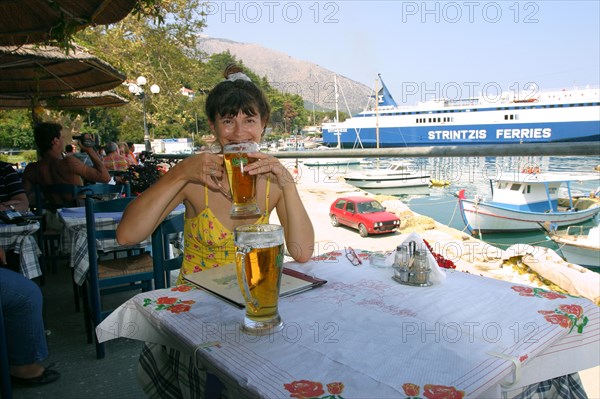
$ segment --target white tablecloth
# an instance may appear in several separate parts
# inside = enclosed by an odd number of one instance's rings
[[[144,340],[176,348],[194,357],[198,366],[206,369],[224,382],[230,397],[288,397],[302,389],[313,389],[308,397],[317,397],[342,390],[344,398],[392,398],[415,396],[459,398],[466,397],[500,397],[503,383],[509,389],[599,365],[599,308],[588,300],[554,293],[455,271],[448,271],[444,283],[427,287],[413,287],[398,284],[392,280],[393,269],[372,267],[367,260],[357,267],[351,265],[341,252],[332,252],[304,264],[287,263],[286,266],[329,280],[323,287],[280,300],[280,313],[285,323],[283,331],[264,337],[246,336],[239,328],[244,312],[199,289],[183,286],[139,294],[111,314],[96,330],[101,341],[122,337]]]

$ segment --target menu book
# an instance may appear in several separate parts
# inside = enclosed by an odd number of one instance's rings
[[[245,303],[238,284],[235,264],[231,263],[220,267],[208,269],[200,272],[184,275],[184,279],[189,282],[215,295],[240,308],[245,308]],[[294,270],[283,267],[282,278],[280,290],[280,297],[290,296],[326,284],[326,280],[316,278]]]

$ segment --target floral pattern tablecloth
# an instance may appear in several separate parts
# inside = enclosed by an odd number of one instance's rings
[[[285,323],[283,331],[262,337],[248,336],[239,331],[244,312],[195,287],[184,285],[137,295],[114,312],[97,329],[99,340],[104,341],[120,336],[153,342],[177,348],[192,356],[197,364],[224,381],[230,397],[363,398],[392,398],[405,397],[440,398],[499,397],[502,391],[599,365],[599,308],[588,300],[451,270],[443,283],[424,288],[401,285],[392,280],[393,269],[370,266],[365,253],[357,252],[365,260],[361,266],[353,266],[341,251],[322,255],[305,264],[287,263],[287,266],[329,281],[324,286],[280,300],[280,313]],[[546,368],[543,364],[549,360],[560,365]]]

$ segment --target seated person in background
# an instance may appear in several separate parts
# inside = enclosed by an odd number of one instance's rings
[[[11,210],[15,210],[23,213],[29,209],[29,202],[25,192],[20,174],[13,168],[11,164],[4,162],[0,162],[0,211]]]
[[[82,186],[85,181],[106,183],[111,179],[108,171],[94,148],[82,146],[82,151],[86,153],[93,163],[93,167],[87,166],[75,156],[63,156],[64,143],[61,134],[62,126],[55,123],[40,123],[34,129],[34,136],[39,158],[38,162],[28,164],[23,174],[23,184],[30,203],[35,204],[35,184],[42,186],[54,184],[70,184]],[[67,198],[54,198],[57,203],[65,202],[72,200]]]
[[[0,162],[0,211],[9,211],[27,212],[29,209],[29,201],[25,192],[20,174],[15,170],[11,164],[4,162]],[[19,271],[20,257],[13,249],[7,251],[6,255],[10,260],[10,264],[14,271]]]
[[[286,246],[291,256],[298,262],[306,262],[312,257],[314,246],[314,232],[312,224],[298,193],[294,179],[279,159],[264,153],[252,153],[248,156],[257,160],[245,167],[249,174],[258,176],[256,185],[257,201],[262,211],[261,215],[235,219],[230,216],[232,201],[223,155],[206,152],[183,159],[174,166],[162,177],[127,206],[117,230],[117,240],[122,244],[138,243],[148,237],[169,213],[178,205],[183,202],[186,208],[184,234],[185,239],[184,258],[178,283],[183,283],[183,275],[235,262],[235,250],[232,231],[241,224],[268,224],[271,213],[275,208],[285,234]],[[205,106],[210,128],[221,145],[250,141],[258,143],[261,139],[270,116],[270,107],[264,94],[236,65],[227,68],[225,75],[226,79],[215,86],[208,95]]]
[[[78,152],[76,147],[72,144],[67,144],[65,147],[65,156],[74,156],[79,159],[87,166],[93,167],[93,164],[91,160],[88,155],[84,152]]]
[[[104,148],[106,154],[103,158],[103,162],[108,171],[127,171],[129,167],[129,163],[125,157],[120,153],[118,145],[114,142],[107,142]]]
[[[54,382],[60,378],[60,373],[45,367],[39,363],[49,356],[42,314],[42,295],[40,289],[37,285],[20,274],[8,269],[0,267],[0,299],[5,327],[11,379],[15,385],[28,386],[34,387]],[[0,263],[5,264],[5,253],[0,247]]]
[[[130,152],[128,144],[124,142],[120,142],[118,145],[121,155],[127,160],[129,165],[136,165],[137,163],[132,153]]]
[[[132,159],[133,160],[133,164],[136,165],[138,164],[138,160],[136,156],[135,155],[135,146],[133,142],[127,142],[128,150],[128,157]]]

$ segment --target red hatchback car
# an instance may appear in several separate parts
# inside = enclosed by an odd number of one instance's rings
[[[388,212],[378,201],[365,197],[357,197],[342,197],[335,200],[330,207],[330,214],[331,224],[335,227],[345,225],[358,230],[361,237],[366,237],[370,234],[378,234],[394,232],[400,225],[400,220],[395,214]]]

